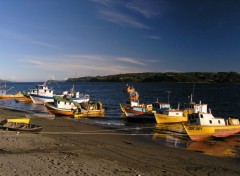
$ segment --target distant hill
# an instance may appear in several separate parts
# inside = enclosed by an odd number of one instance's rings
[[[103,76],[99,76],[91,77],[91,76],[75,78],[68,78],[67,82],[186,82],[205,83],[240,83],[240,74],[236,72],[188,72],[184,73],[170,72],[163,72],[165,73],[157,72],[147,72],[145,73],[130,73],[113,75]]]

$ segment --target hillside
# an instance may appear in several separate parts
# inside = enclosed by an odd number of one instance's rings
[[[99,76],[91,77],[91,76],[75,78],[70,78],[66,81],[69,82],[193,82],[198,83],[196,82],[207,83],[240,83],[240,74],[236,72],[215,72],[217,73],[211,72],[189,72],[183,73],[171,72],[167,72],[163,73],[159,72],[153,73],[155,72],[148,72],[146,73],[132,73],[122,74],[103,76]]]

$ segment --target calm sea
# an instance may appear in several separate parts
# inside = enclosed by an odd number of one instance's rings
[[[214,139],[202,142],[192,142],[186,135],[166,130],[174,127],[159,127],[153,122],[128,122],[126,118],[123,118],[119,105],[119,103],[124,104],[129,97],[122,90],[126,83],[112,82],[94,82],[72,83],[61,82],[53,84],[56,93],[71,89],[74,84],[76,90],[90,95],[92,101],[100,100],[106,110],[103,118],[83,118],[75,121],[79,123],[83,122],[115,129],[128,130],[130,134],[141,135],[145,138],[159,142],[171,147],[183,148],[187,150],[191,150],[211,155],[220,156],[228,156],[239,157],[240,153],[240,136],[237,135],[222,139]],[[203,84],[181,83],[128,83],[129,85],[133,85],[140,95],[140,103],[150,103],[157,100],[164,102],[170,101],[172,108],[177,108],[179,103],[182,108],[184,103],[189,102],[190,95],[193,94],[193,100],[198,103],[200,101],[207,104],[214,116],[221,117],[240,117],[240,84]],[[8,106],[19,109],[34,112],[48,113],[43,105],[35,105],[32,103],[17,103],[13,100],[0,100],[0,106]],[[10,89],[8,93],[15,93],[19,91],[28,91],[36,87],[36,85],[42,83],[7,83],[7,88]],[[70,118],[68,120],[75,120]]]

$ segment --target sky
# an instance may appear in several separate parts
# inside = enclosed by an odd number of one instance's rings
[[[102,76],[127,73],[154,72],[240,72],[240,0],[6,0],[0,0],[0,79],[19,82],[46,81],[51,75],[57,80],[65,80],[69,78],[88,76]]]

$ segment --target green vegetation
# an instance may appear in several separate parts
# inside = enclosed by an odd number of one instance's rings
[[[236,72],[219,72],[215,73],[209,72],[194,72],[180,73],[172,72],[158,73],[149,72],[145,73],[132,73],[113,75],[92,77],[88,76],[89,77],[70,78],[66,81],[69,82],[193,82],[198,83],[196,82],[203,83],[240,83],[240,74]]]

